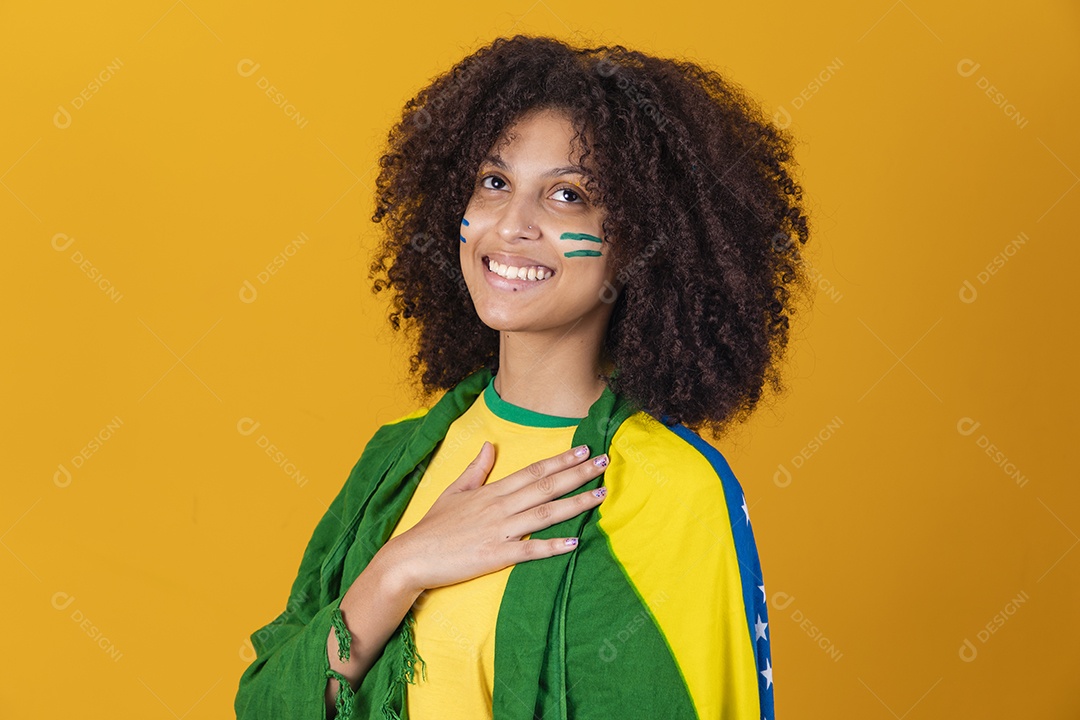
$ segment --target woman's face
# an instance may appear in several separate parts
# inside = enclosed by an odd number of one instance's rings
[[[605,332],[615,299],[613,266],[609,261],[611,243],[602,238],[601,225],[605,214],[586,190],[587,176],[572,168],[580,161],[572,152],[573,129],[568,118],[561,113],[546,110],[529,113],[506,131],[481,163],[474,191],[460,224],[460,264],[477,313],[486,326],[502,331],[555,331],[556,341],[571,333]],[[517,278],[525,268],[525,279],[506,279],[512,268]]]

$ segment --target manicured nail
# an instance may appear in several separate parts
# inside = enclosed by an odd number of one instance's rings
[[[599,456],[593,460],[594,465],[602,468],[607,466],[608,462],[608,458],[607,454],[602,454],[604,455]]]
[[[565,541],[565,545],[570,546],[576,546],[578,543],[578,538],[574,537],[572,538],[567,538]]]
[[[575,449],[574,455],[578,457],[585,457],[588,453],[588,447],[586,444]]]
[[[591,493],[596,497],[601,499],[605,497],[607,493],[606,487],[602,486]]]

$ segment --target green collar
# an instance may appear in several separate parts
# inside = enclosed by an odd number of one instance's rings
[[[535,427],[548,428],[556,428],[577,426],[585,418],[575,417],[566,417],[541,413],[511,403],[503,399],[494,386],[494,375],[492,375],[483,392],[483,400],[491,411],[496,416],[516,424]]]

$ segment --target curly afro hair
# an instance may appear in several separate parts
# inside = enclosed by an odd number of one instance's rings
[[[602,353],[615,369],[603,382],[664,422],[723,434],[732,422],[748,420],[766,386],[783,393],[780,362],[788,343],[789,316],[795,312],[795,292],[810,287],[800,250],[810,235],[800,187],[793,178],[792,138],[769,119],[747,93],[718,74],[689,61],[658,58],[616,45],[581,50],[549,37],[518,35],[494,40],[436,78],[406,103],[401,119],[390,131],[376,184],[374,222],[385,221],[385,234],[370,265],[374,292],[391,289],[390,324],[415,338],[410,370],[421,381],[421,398],[451,387],[482,366],[498,371],[499,333],[480,322],[461,272],[458,246],[461,217],[475,189],[480,161],[508,126],[534,108],[565,110],[594,169],[599,204],[605,208],[604,236],[613,239],[611,259],[621,280]]]

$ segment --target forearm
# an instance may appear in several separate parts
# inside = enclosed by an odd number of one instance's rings
[[[327,638],[327,653],[331,669],[348,679],[353,690],[357,690],[364,677],[379,656],[389,639],[420,594],[420,590],[408,587],[392,541],[380,550],[352,584],[340,602],[340,611],[351,636],[349,659],[343,662],[339,657],[339,644],[336,632],[332,627]],[[325,696],[328,717],[335,717],[335,701],[339,688],[339,681],[331,676],[328,680]]]

